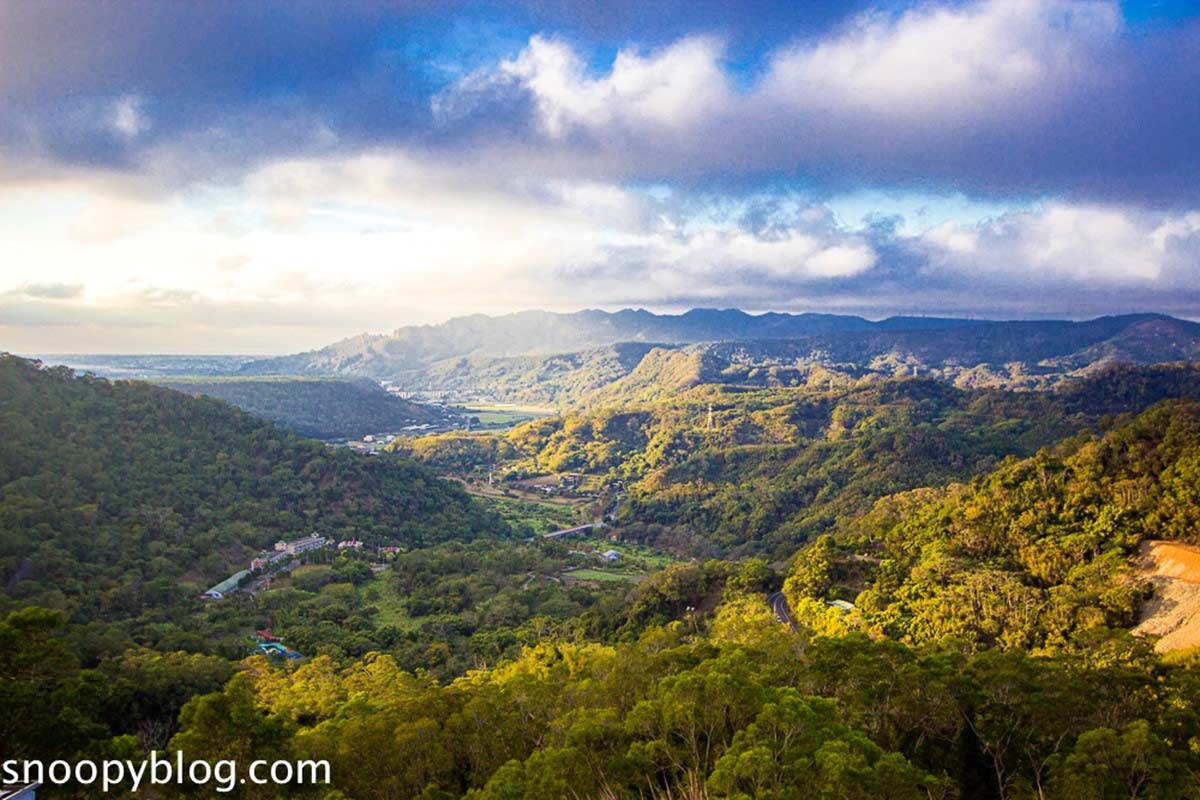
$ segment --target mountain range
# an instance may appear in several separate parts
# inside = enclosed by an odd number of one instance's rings
[[[755,385],[787,385],[864,376],[922,374],[966,386],[1042,387],[1105,364],[1119,362],[1147,364],[1200,359],[1200,324],[1158,314],[1134,314],[1081,321],[992,321],[898,316],[874,322],[857,316],[769,313],[754,315],[738,310],[695,309],[676,316],[629,309],[611,313],[594,310],[566,313],[530,311],[496,317],[475,314],[440,324],[404,327],[386,335],[360,335],[311,352],[249,362],[241,367],[242,374],[286,374],[366,377],[389,382],[404,390],[458,400],[475,399],[567,405],[628,398],[632,395],[678,390],[700,382]]]

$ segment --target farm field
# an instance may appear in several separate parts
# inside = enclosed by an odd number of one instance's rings
[[[645,576],[635,574],[612,572],[597,569],[585,568],[565,572],[563,576],[565,580],[574,581],[624,582],[633,583],[641,582]]]
[[[480,499],[513,526],[527,529],[532,534],[541,535],[577,524],[577,519],[574,507],[560,503],[515,498],[486,494],[477,494]]]
[[[499,404],[474,404],[458,407],[462,413],[478,418],[481,425],[490,428],[506,428],[515,426],[531,420],[553,415],[556,410],[543,407],[501,403]]]

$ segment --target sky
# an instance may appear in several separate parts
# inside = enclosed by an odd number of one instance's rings
[[[0,0],[0,350],[27,352],[284,353],[314,348],[341,338],[473,313],[636,307],[675,312],[696,306],[887,315],[930,314],[996,318],[1079,318],[1144,310],[1200,318],[1200,0],[787,0],[665,0],[450,2],[244,2]]]

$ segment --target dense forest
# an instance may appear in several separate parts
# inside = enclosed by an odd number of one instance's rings
[[[63,611],[71,621],[114,639],[129,630],[142,642],[161,647],[203,647],[189,621],[203,590],[247,565],[253,554],[279,540],[312,534],[408,547],[507,534],[505,522],[469,500],[459,486],[406,459],[367,459],[289,434],[215,399],[195,398],[140,382],[110,382],[12,357],[0,358],[0,543],[0,603],[34,604]]]
[[[222,377],[218,378],[178,378],[157,381],[160,385],[193,395],[203,395],[223,400],[255,416],[272,421],[301,435],[325,440],[354,439],[373,434],[398,432],[407,427],[418,425],[445,425],[462,420],[443,410],[394,397],[370,380],[324,380],[279,377],[273,378],[246,379]]]
[[[1200,376],[1195,366],[1113,367],[1045,393],[956,388],[938,380],[862,378],[790,387],[703,385],[673,396],[533,421],[507,432],[406,439],[381,456],[367,457],[305,441],[219,403],[141,384],[101,381],[11,358],[0,361],[0,424],[4,425],[0,542],[0,738],[6,758],[139,757],[151,750],[182,751],[190,758],[326,759],[333,785],[184,790],[185,796],[343,800],[410,798],[1022,798],[1200,798],[1200,651],[1156,652],[1154,638],[1130,634],[1152,590],[1137,559],[1147,539],[1200,544]],[[396,547],[387,554],[316,553],[265,591],[201,605],[194,593],[278,537],[308,531]],[[612,507],[610,539],[541,540],[526,516],[565,517],[573,506],[523,500],[515,490],[528,476],[577,473]],[[265,624],[305,657],[296,661],[247,656],[246,636]],[[494,496],[472,498],[429,468],[466,479],[495,473]],[[620,567],[597,568],[603,547],[619,547]],[[64,787],[46,796],[90,798],[89,789]]]
[[[1073,438],[1028,459],[1009,462],[969,483],[892,495],[832,536],[822,537],[794,558],[795,567],[785,586],[797,618],[818,628],[831,623],[842,629],[860,629],[909,643],[957,642],[961,646],[1041,651],[1094,650],[1107,631],[1132,626],[1147,590],[1131,562],[1139,544],[1148,538],[1200,543],[1200,402],[1167,400],[1104,435]],[[853,598],[857,609],[849,616],[837,615],[822,601],[838,596]]]

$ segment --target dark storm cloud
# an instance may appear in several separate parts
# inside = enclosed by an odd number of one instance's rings
[[[427,114],[429,88],[422,73],[406,61],[403,41],[440,3],[294,2],[174,2],[159,0],[97,2],[0,2],[0,136],[10,150],[34,151],[56,160],[121,167],[135,164],[150,146],[214,133],[214,144],[237,163],[244,163],[262,150],[268,154],[315,147],[321,142],[310,133],[318,127],[363,138],[399,132]],[[145,127],[133,136],[113,125],[114,107],[125,98],[137,98]]]
[[[825,193],[863,186],[911,187],[995,197],[1059,196],[1187,207],[1200,200],[1200,57],[1200,23],[1183,13],[1152,15],[1153,5],[1059,0],[924,3],[663,1],[652,6],[627,0],[575,3],[517,0],[492,3],[410,2],[220,2],[11,0],[0,3],[0,161],[107,167],[134,172],[152,167],[169,181],[233,175],[273,158],[392,147],[418,148],[432,159],[455,160],[463,151],[496,153],[496,163],[516,165],[534,178],[587,177],[626,181],[681,181],[712,186],[786,180]],[[623,96],[610,77],[619,50],[654,66],[655,54],[699,36],[716,37],[712,64],[726,97],[694,99],[695,113],[644,125],[651,97]],[[583,110],[568,106],[559,132],[546,133],[545,110],[564,100],[537,77],[563,78],[545,63],[504,71],[528,55],[534,33],[558,41],[579,59],[580,79],[601,82]],[[975,35],[980,46],[913,72],[860,62],[872,48],[935,49]],[[904,88],[965,64],[973,73],[948,93],[933,83],[924,94]],[[667,64],[642,87],[648,94],[696,64]],[[1026,83],[1004,81],[1030,63],[1036,70]]]
[[[1183,206],[1194,204],[1200,192],[1200,57],[1200,23],[1193,19],[1146,31],[1130,28],[1114,3],[1085,0],[984,0],[954,4],[920,4],[902,13],[873,13],[849,19],[818,36],[803,37],[770,51],[749,75],[728,64],[729,49],[715,50],[706,61],[679,55],[688,39],[655,49],[629,48],[598,70],[588,62],[586,49],[568,40],[539,37],[520,55],[443,93],[445,104],[465,110],[478,95],[481,107],[526,106],[541,109],[543,132],[552,144],[594,168],[608,168],[629,179],[713,181],[791,179],[827,192],[863,186],[898,186],[997,197],[1061,196]],[[673,94],[677,109],[664,114]]]

